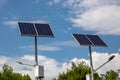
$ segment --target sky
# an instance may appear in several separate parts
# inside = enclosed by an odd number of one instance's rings
[[[78,44],[78,43],[72,36],[73,33],[82,34],[95,34],[99,36],[108,46],[109,47],[92,47],[93,66],[94,68],[95,69],[108,60],[111,55],[115,55],[116,57],[110,62],[98,70],[98,74],[103,74],[107,71],[112,70],[110,69],[117,71],[120,67],[120,33],[120,1],[118,0],[0,0],[0,37],[1,35],[0,44],[0,68],[2,68],[3,64],[7,64],[11,66],[15,72],[19,72],[23,74],[29,74],[33,80],[34,78],[34,68],[32,67],[18,64],[16,61],[20,61],[24,63],[31,64],[35,64],[34,57],[34,37],[24,36],[20,36],[20,33],[18,27],[18,22],[27,22],[46,23],[50,24],[52,30],[54,34],[55,38],[42,37],[38,37],[38,57],[39,65],[45,66],[44,67],[45,76],[44,80],[50,80],[58,76],[59,73],[67,70],[67,68],[70,68],[71,64],[70,64],[73,60],[76,64],[80,62],[81,61],[85,61],[89,65],[89,61],[88,46],[82,46]]]

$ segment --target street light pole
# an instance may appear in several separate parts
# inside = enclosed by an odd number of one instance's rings
[[[43,75],[44,71],[43,72],[44,67],[39,65],[38,64],[38,59],[37,46],[37,37],[36,35],[34,39],[35,45],[35,64],[33,65],[24,63],[17,61],[16,62],[22,65],[24,65],[31,66],[35,68],[35,79],[38,80],[42,80],[42,79],[44,76],[43,77],[44,73]],[[42,71],[41,72],[41,70],[42,70]]]
[[[109,62],[114,59],[115,55],[113,55],[110,57],[109,58],[106,62],[94,70],[93,68],[92,57],[91,46],[89,46],[89,51],[90,61],[91,71],[90,80],[94,80],[94,72],[95,72],[103,66]]]
[[[38,60],[37,53],[38,55],[37,50],[37,37],[35,35],[35,62],[37,66],[38,64]]]
[[[93,71],[95,72],[103,66],[109,62],[114,59],[115,55],[112,55],[107,61],[100,66]]]
[[[34,65],[23,63],[19,61],[15,61],[18,63],[22,65],[24,65],[31,66],[35,68],[35,79],[38,80],[42,80],[44,77],[44,67],[39,65],[35,66],[37,65]]]
[[[35,67],[35,65],[28,64],[20,62],[21,61],[15,61],[18,63],[22,65],[25,65]]]
[[[38,64],[38,60],[37,53],[37,37],[35,35],[34,39],[35,43],[35,64],[36,62],[35,66],[39,65]],[[39,80],[38,77],[35,77],[36,80]]]
[[[89,46],[89,51],[90,61],[91,71],[90,80],[94,80],[94,71],[93,67],[92,58],[91,46]]]

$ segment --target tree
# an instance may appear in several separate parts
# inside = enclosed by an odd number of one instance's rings
[[[0,80],[31,80],[29,75],[26,75],[22,76],[22,74],[18,73],[14,73],[12,68],[9,66],[5,64],[4,65],[2,68],[2,71],[0,71]]]
[[[67,69],[67,72],[66,73],[64,72],[60,74],[59,73],[58,80],[86,80],[86,74],[90,74],[90,67],[83,61],[81,62],[77,65],[73,62],[71,63],[72,65],[71,69]]]
[[[97,74],[99,73],[94,73],[94,80],[102,80],[102,78]]]
[[[115,80],[116,79],[118,75],[115,71],[111,70],[109,71],[107,71],[105,76],[106,80]]]
[[[22,78],[22,80],[31,80],[29,75],[27,74],[26,76],[25,74]]]
[[[59,75],[57,79],[55,78],[52,80],[86,80],[86,74],[90,74],[91,73],[90,68],[83,60],[82,62],[81,62],[78,64],[77,65],[73,62],[71,63],[72,65],[71,69],[67,69],[67,71],[60,74]],[[105,75],[105,80],[116,80],[117,76],[118,76],[117,72],[116,72],[112,70],[108,71],[107,71]],[[94,73],[94,80],[102,80],[102,76],[101,78],[98,73]]]

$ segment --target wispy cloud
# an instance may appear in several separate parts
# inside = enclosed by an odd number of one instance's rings
[[[100,7],[93,9],[91,9],[87,11],[80,15],[77,15],[76,18],[72,18],[70,19],[74,24],[75,27],[81,27],[86,30],[91,31],[95,31],[100,34],[109,34],[120,35],[120,27],[119,29],[120,22],[119,24],[120,16],[119,18],[120,14],[120,7],[116,6],[102,6],[104,7]],[[104,15],[103,13],[104,11]],[[113,16],[115,17],[112,17]]]
[[[118,52],[120,52],[120,48],[119,47]]]
[[[15,28],[13,29],[17,28],[18,24],[18,21],[4,21],[3,24],[10,27],[11,28]]]
[[[36,2],[33,2],[37,4],[41,1],[39,0],[34,0]]]
[[[51,0],[51,2],[50,0],[48,4],[51,5],[55,4],[60,3],[61,0]]]
[[[74,16],[71,16],[69,19],[73,24],[74,27],[79,27],[77,28],[81,27],[85,30],[92,31],[94,31],[99,34],[112,35],[120,35],[120,27],[119,29],[120,22],[119,24],[120,16],[120,5],[119,7],[120,3],[119,0],[92,0],[93,1],[85,0],[68,0],[64,3],[62,4],[66,7],[72,8],[70,10],[70,14],[74,14]]]
[[[78,47],[78,45],[76,44],[77,43],[71,40],[67,40],[69,41],[63,41],[51,43],[51,45],[60,46],[65,46],[74,47]]]
[[[70,60],[67,62],[59,62],[52,58],[47,57],[42,55],[38,55],[38,58],[39,64],[44,66],[45,76],[45,80],[49,80],[53,79],[53,78],[58,76],[59,73],[65,71],[66,73],[68,67],[70,70],[71,66],[71,62],[75,62],[77,64],[81,61],[85,61],[89,66],[89,60],[87,59],[82,58],[84,59],[82,59],[74,58]],[[34,57],[36,56],[32,55],[23,55],[25,56],[17,57],[12,57],[0,56],[0,61],[2,61],[0,68],[0,70],[2,66],[5,62],[6,63],[12,67],[15,72],[18,72],[24,74],[29,74],[32,79],[34,79],[34,68],[32,67],[27,66],[18,64],[15,62],[18,61],[18,60],[24,63],[30,64],[34,64],[35,63],[34,61]],[[112,70],[110,69],[117,71],[119,68],[120,64],[119,60],[120,62],[120,57],[119,53],[110,53],[112,54],[108,53],[92,52],[92,56],[94,57],[93,59],[93,63],[94,69],[95,69],[101,65],[108,60],[111,55],[115,55],[115,58],[111,61],[98,70],[99,74],[101,74],[102,72],[102,74],[109,70]],[[114,68],[113,66],[114,64]]]
[[[39,20],[27,21],[23,21],[15,20],[11,20],[9,21],[5,21],[4,20],[3,25],[5,25],[11,28],[16,29],[18,26],[18,22],[25,22],[38,23],[47,23],[47,21]]]
[[[57,51],[62,50],[58,47],[46,45],[38,45],[38,51]],[[25,46],[19,47],[26,50],[34,51],[34,45],[29,45]]]
[[[54,51],[59,51],[63,49],[60,47],[78,47],[77,43],[71,40],[72,41],[69,40],[67,41],[63,41],[53,42],[49,43],[49,45],[44,44],[46,45],[38,45],[38,51],[49,51],[53,52]],[[26,46],[22,46],[19,48],[29,51],[34,51],[35,46],[33,45],[24,45]]]

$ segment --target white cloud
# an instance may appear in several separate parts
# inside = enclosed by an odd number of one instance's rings
[[[58,47],[46,45],[38,45],[38,51],[57,51],[62,50]],[[34,49],[34,45],[30,45],[26,46],[19,47],[26,50],[28,50],[33,51]]]
[[[38,46],[38,50],[41,51],[39,50],[44,51],[59,51],[61,49],[58,47],[50,46],[44,45],[40,46],[42,45]]]
[[[115,55],[115,58],[111,61],[102,67],[97,71],[100,73],[105,73],[107,71],[111,70],[111,69],[116,71],[117,73],[117,71],[120,67],[118,66],[120,66],[119,57],[120,57],[119,53],[113,53],[111,54],[107,53],[103,53],[93,52],[93,60],[94,68],[96,69],[97,68],[108,60],[110,56]],[[114,64],[114,68],[113,66]]]
[[[77,16],[76,18],[71,19],[71,20],[74,24],[75,26],[84,28],[86,30],[93,31],[97,31],[97,33],[106,34],[111,34],[120,35],[120,27],[119,29],[120,22],[119,24],[120,16],[120,7],[116,6],[102,6],[104,7],[99,7],[94,9],[93,11],[93,9],[85,12],[85,13],[82,14]]]
[[[61,63],[57,61],[56,60],[42,55],[38,55],[39,63],[39,64],[44,66],[45,76],[45,80],[49,80],[53,79],[53,78],[58,76],[59,73],[67,70],[68,67],[70,70],[71,64],[69,63],[74,62],[77,64],[81,61],[85,61],[88,65],[89,64],[89,60],[83,58],[83,59],[74,58],[72,59],[68,62],[63,62]],[[34,60],[34,55],[23,55],[25,56],[17,57],[12,57],[0,56],[1,65],[0,68],[1,70],[2,65],[5,63],[9,64],[12,67],[15,72],[18,72],[24,74],[29,74],[33,80],[34,78],[34,68],[29,66],[21,65],[16,63],[17,60],[18,62],[18,60],[23,62],[29,64],[33,65],[35,63]],[[93,63],[94,69],[95,69],[101,65],[108,60],[111,55],[115,55],[116,57],[111,61],[99,69],[98,71],[101,75],[101,73],[105,73],[108,70],[112,70],[110,69],[117,71],[119,68],[120,70],[120,57],[119,53],[110,53],[112,54],[106,53],[94,52],[92,53],[93,57]],[[113,66],[114,64],[114,68]]]
[[[93,1],[85,0],[68,0],[63,4],[66,6],[71,8],[71,13],[74,14],[74,18],[72,15],[71,18],[68,19],[72,22],[73,22],[74,26],[80,28],[78,27],[82,27],[84,30],[93,31],[94,31],[99,34],[120,35],[120,27],[119,29],[120,22],[119,24],[120,16],[120,5],[119,7],[120,3],[119,0],[92,0]]]
[[[7,63],[7,62],[9,58],[5,56],[0,56],[0,62],[1,60],[0,65],[6,63]]]
[[[120,48],[119,47],[118,52],[120,52]]]
[[[63,41],[51,43],[51,45],[60,46],[66,46],[77,47],[78,46],[77,43],[71,40],[67,40],[69,41]]]
[[[15,28],[14,29],[18,27],[18,22],[24,22],[28,23],[26,22],[37,23],[49,23],[47,21],[39,20],[27,21],[18,21],[16,16],[11,17],[14,19],[17,19],[15,20],[5,21],[4,20],[3,25],[5,25],[11,28]]]
[[[108,0],[110,1],[106,0],[94,0],[90,1],[88,0],[84,0],[81,2],[81,6],[88,7],[88,8],[100,6],[107,5],[113,5],[120,4],[119,0]]]
[[[11,28],[17,28],[18,24],[18,21],[7,21],[3,22],[3,24],[9,26]]]
[[[21,65],[16,63],[17,60],[18,62],[18,60],[26,64],[29,64],[34,65],[34,55],[25,55],[21,57],[19,57],[15,58],[17,57],[12,57],[0,56],[0,60],[3,62],[0,64],[1,65],[0,68],[0,70],[2,66],[5,62],[6,63],[11,66],[14,70],[16,72],[18,72],[24,74],[29,74],[33,80],[34,78],[34,68],[29,66]],[[60,70],[58,66],[59,64],[57,61],[51,58],[45,57],[47,56],[38,55],[39,64],[42,65],[44,65],[45,74],[45,78],[46,80],[50,80],[58,75],[58,74]]]
[[[62,41],[50,43],[49,45],[38,45],[38,51],[58,51],[63,50],[59,47],[63,46],[61,47],[65,46],[63,47],[67,46],[68,48],[68,46],[71,47],[78,47],[77,43],[73,41],[68,41],[70,40],[66,41]],[[25,45],[27,46],[22,46],[19,48],[30,51],[34,51],[34,45]]]

